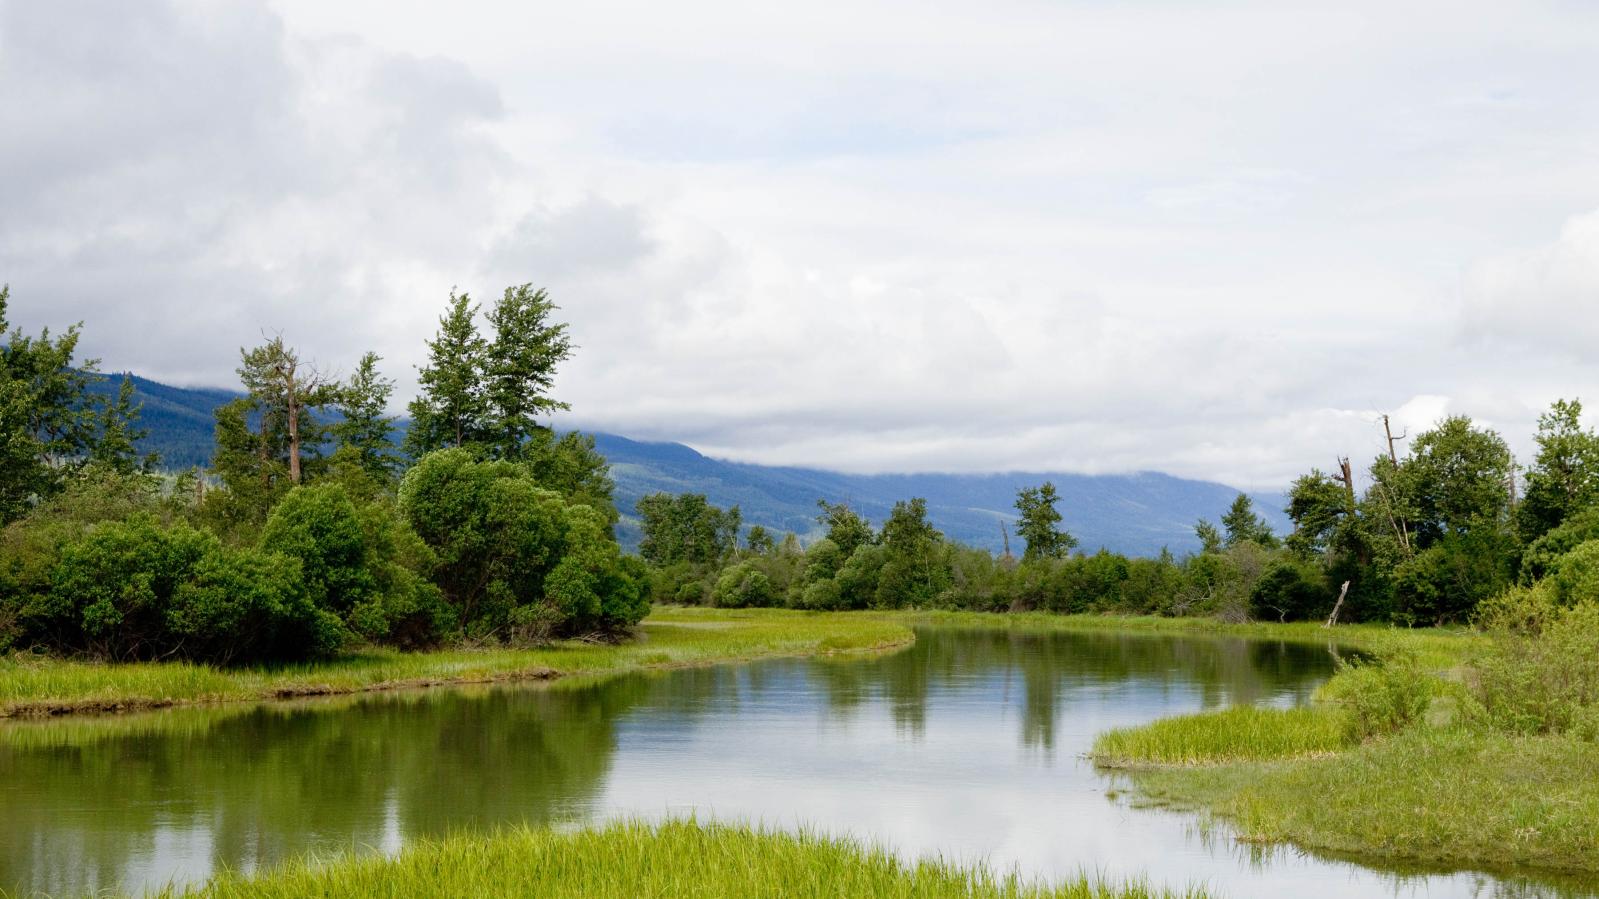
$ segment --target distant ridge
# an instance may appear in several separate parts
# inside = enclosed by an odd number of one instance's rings
[[[1102,547],[1131,555],[1157,555],[1164,546],[1179,554],[1199,548],[1191,528],[1199,518],[1218,519],[1239,492],[1225,485],[1150,472],[1116,475],[1089,475],[1053,472],[1023,473],[855,475],[810,468],[765,466],[714,459],[680,443],[638,441],[611,434],[595,433],[598,449],[610,462],[617,503],[624,517],[619,536],[625,546],[636,547],[639,535],[634,509],[638,498],[657,491],[703,493],[717,506],[739,505],[746,525],[760,524],[780,534],[791,531],[808,540],[818,535],[816,500],[842,501],[879,524],[897,500],[918,496],[926,498],[931,519],[952,540],[997,551],[1002,547],[1000,525],[1013,526],[1015,491],[1050,479],[1060,491],[1063,524],[1090,552]],[[215,408],[240,396],[239,392],[215,388],[179,388],[131,375],[142,407],[142,425],[151,432],[140,448],[161,453],[164,465],[174,469],[207,464],[213,447]],[[1280,534],[1288,530],[1282,494],[1251,492],[1258,510]],[[114,391],[122,375],[110,372],[99,390]],[[1022,549],[1012,533],[1013,551]]]

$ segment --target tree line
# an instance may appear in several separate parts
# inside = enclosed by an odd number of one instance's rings
[[[606,464],[589,436],[556,433],[539,419],[567,406],[550,396],[557,368],[574,350],[546,292],[524,285],[509,287],[485,312],[466,293],[452,293],[429,351],[403,445],[396,443],[398,421],[387,413],[395,382],[380,374],[377,354],[365,353],[347,378],[330,377],[278,335],[240,352],[241,397],[216,410],[216,447],[209,468],[165,476],[134,448],[142,435],[130,380],[108,399],[92,389],[101,378],[94,363],[74,361],[80,326],[32,337],[6,324],[7,290],[0,294],[0,606],[0,646],[121,660],[183,658],[222,662],[278,661],[328,655],[358,643],[415,648],[460,641],[526,643],[563,635],[615,632],[639,621],[648,609],[648,576],[641,561],[622,553],[613,534],[618,517]]]
[[[1279,537],[1242,493],[1217,522],[1196,522],[1199,552],[1136,559],[1108,551],[1076,552],[1078,540],[1060,527],[1059,495],[1050,482],[1018,490],[1014,530],[1025,546],[1020,558],[950,542],[929,523],[922,499],[899,502],[879,528],[844,505],[821,501],[817,520],[825,536],[805,548],[792,533],[780,541],[758,525],[739,543],[739,509],[719,510],[699,494],[647,496],[639,505],[644,558],[651,563],[655,597],[664,601],[734,606],[759,605],[817,609],[922,608],[1221,616],[1233,620],[1325,620],[1337,610],[1338,619],[1432,625],[1473,621],[1482,607],[1512,587],[1544,580],[1575,547],[1599,537],[1599,435],[1581,426],[1581,402],[1560,399],[1539,420],[1536,458],[1521,475],[1502,436],[1461,416],[1450,416],[1411,440],[1402,455],[1390,431],[1389,452],[1374,459],[1358,492],[1351,464],[1341,457],[1337,475],[1315,470],[1293,482],[1286,510],[1294,529]]]

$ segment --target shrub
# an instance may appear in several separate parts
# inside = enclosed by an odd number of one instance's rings
[[[1290,559],[1282,559],[1270,565],[1249,592],[1251,617],[1285,621],[1324,617],[1331,605],[1324,577],[1319,570],[1310,565]]]
[[[777,596],[770,579],[753,562],[745,561],[728,567],[718,579],[712,594],[713,604],[720,607],[735,608],[770,606],[776,604]]]
[[[1381,662],[1339,661],[1339,672],[1321,688],[1321,697],[1339,704],[1344,709],[1346,730],[1350,738],[1359,740],[1398,733],[1423,718],[1428,710],[1438,680],[1425,671],[1414,656],[1400,653],[1390,656]]]
[[[1474,658],[1470,664],[1468,686],[1474,701],[1468,709],[1475,723],[1496,730],[1519,734],[1572,733],[1592,740],[1599,735],[1599,668],[1593,661],[1599,657],[1599,603],[1584,600],[1568,607],[1560,604],[1546,582],[1532,588],[1518,588],[1495,600],[1484,611],[1483,619],[1493,638],[1491,647]]]
[[[336,614],[317,608],[302,577],[298,559],[251,549],[226,551],[219,548],[200,557],[185,581],[177,585],[166,612],[166,623],[183,656],[225,664],[232,661],[279,660],[321,656],[335,652],[343,642],[344,628]]]

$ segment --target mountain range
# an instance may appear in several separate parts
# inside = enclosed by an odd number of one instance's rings
[[[1132,555],[1154,555],[1166,547],[1179,554],[1199,548],[1192,527],[1201,518],[1217,520],[1240,491],[1225,485],[1150,472],[1109,475],[1090,475],[1062,472],[946,473],[860,475],[810,468],[765,466],[710,458],[681,443],[637,441],[611,434],[595,433],[598,449],[609,460],[623,521],[618,534],[625,546],[636,547],[640,533],[634,511],[638,498],[658,491],[703,493],[714,506],[739,506],[746,525],[760,524],[780,535],[792,531],[807,541],[819,535],[817,500],[845,503],[879,524],[898,500],[923,496],[931,520],[948,538],[1000,552],[1005,542],[1001,527],[1013,529],[1017,490],[1051,481],[1059,491],[1063,527],[1077,537],[1083,550],[1103,548]],[[141,424],[149,432],[140,449],[159,453],[166,468],[179,469],[206,463],[212,451],[215,408],[241,395],[226,389],[176,387],[131,375],[142,407]],[[1288,529],[1282,494],[1250,492],[1257,509],[1280,534]],[[97,389],[114,390],[119,377],[112,375]]]

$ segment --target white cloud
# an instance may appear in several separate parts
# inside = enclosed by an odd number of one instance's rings
[[[1259,487],[1382,448],[1378,409],[1418,431],[1445,410],[1482,416],[1524,451],[1537,410],[1593,379],[1599,214],[1576,217],[1542,250],[1554,225],[1599,204],[1599,94],[1599,23],[1585,7],[1423,3],[1138,5],[901,3],[793,5],[600,3],[551,8],[530,4],[288,1],[272,4],[0,4],[0,277],[14,284],[13,318],[30,326],[86,319],[88,348],[112,366],[195,384],[229,381],[237,347],[278,328],[330,368],[376,348],[406,390],[451,285],[487,300],[510,282],[548,286],[582,347],[558,384],[576,422],[641,437],[680,439],[741,459],[862,469],[1161,469]]]

